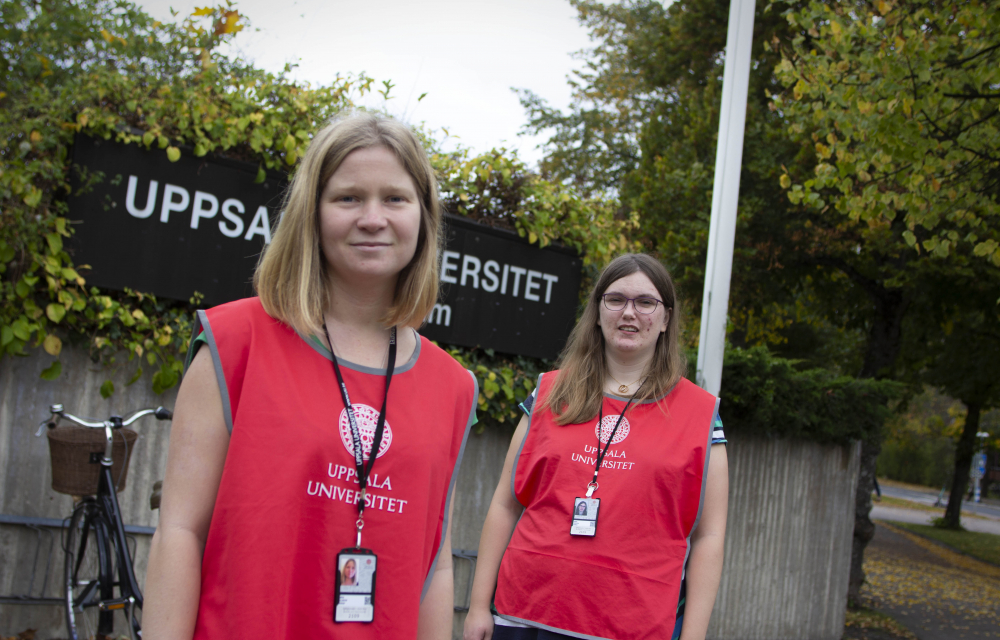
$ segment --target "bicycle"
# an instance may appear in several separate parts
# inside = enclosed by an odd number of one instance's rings
[[[159,420],[170,420],[173,412],[163,407],[140,409],[125,417],[113,416],[103,421],[81,418],[65,412],[61,404],[50,405],[50,416],[42,421],[36,434],[40,436],[46,426],[53,430],[62,418],[83,427],[104,429],[106,442],[104,454],[90,453],[90,463],[101,463],[96,493],[82,497],[75,505],[61,544],[65,554],[64,592],[67,625],[71,640],[100,640],[111,636],[114,631],[114,614],[119,610],[125,617],[129,638],[141,638],[141,612],[143,597],[135,575],[112,475],[114,435],[117,431],[148,415],[153,415]]]

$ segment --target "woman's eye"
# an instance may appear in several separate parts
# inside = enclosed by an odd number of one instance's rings
[[[650,309],[654,308],[657,304],[655,300],[647,298],[638,298],[635,302],[643,309]]]

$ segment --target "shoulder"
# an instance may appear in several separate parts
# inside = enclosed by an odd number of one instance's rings
[[[203,311],[198,311],[198,323],[203,330],[217,332],[221,331],[229,335],[250,333],[268,328],[279,329],[285,332],[292,331],[285,324],[267,314],[258,297],[250,297],[222,304]]]
[[[259,298],[252,297],[233,301],[212,307],[205,311],[199,311],[199,316],[206,315],[211,322],[241,320],[245,323],[264,318],[274,320],[264,310]]]
[[[710,404],[714,407],[717,401],[717,397],[693,383],[689,380],[685,378],[681,378],[670,393],[679,399],[682,398],[687,401],[702,402]]]
[[[430,340],[418,333],[418,346],[420,350],[418,361],[420,365],[432,368],[435,376],[444,381],[456,382],[463,380],[471,380],[471,384],[475,384],[475,378],[471,371],[464,368],[454,357]]]

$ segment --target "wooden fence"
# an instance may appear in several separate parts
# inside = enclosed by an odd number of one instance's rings
[[[838,640],[842,636],[853,523],[853,498],[858,468],[858,447],[823,446],[810,443],[731,436],[728,451],[730,463],[730,504],[723,577],[708,637],[718,640]],[[1,523],[19,518],[63,519],[72,509],[71,498],[51,491],[48,447],[44,437],[35,438],[34,431],[52,403],[61,403],[74,414],[102,417],[145,406],[173,406],[176,390],[157,396],[151,390],[148,375],[129,387],[124,386],[132,370],[118,372],[113,378],[118,393],[105,401],[97,390],[109,374],[90,361],[85,353],[68,347],[61,356],[64,374],[57,381],[45,382],[38,376],[53,358],[39,351],[26,358],[4,358],[0,363],[0,589],[0,595],[61,596],[62,559],[58,529]],[[487,424],[481,433],[470,436],[459,479],[453,532],[457,608],[466,605],[480,530],[499,477],[512,430]],[[132,457],[127,486],[119,495],[126,524],[155,528],[158,513],[149,509],[148,499],[153,482],[163,477],[170,427],[150,419],[138,424],[139,437]],[[66,637],[62,608],[50,605],[31,606],[0,604],[0,636],[14,635],[28,628],[38,629],[38,639]],[[150,535],[136,532],[136,566],[140,582],[144,580]],[[460,638],[465,612],[455,613],[454,636]],[[47,583],[43,585],[46,563],[50,563]]]

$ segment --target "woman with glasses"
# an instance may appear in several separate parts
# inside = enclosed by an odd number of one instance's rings
[[[643,254],[627,254],[612,261],[599,278],[561,356],[559,370],[541,375],[534,394],[522,406],[526,414],[517,427],[483,528],[470,608],[465,624],[465,640],[531,640],[563,637],[704,639],[721,575],[728,494],[728,467],[716,398],[684,379],[685,363],[679,347],[679,309],[672,280],[659,262]],[[587,500],[589,516],[578,509]]]

